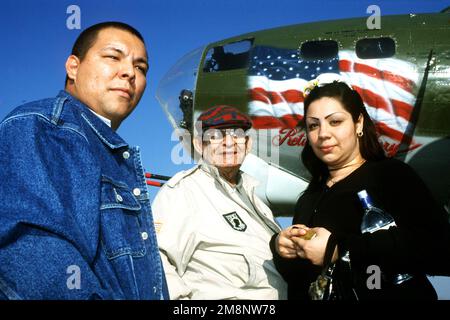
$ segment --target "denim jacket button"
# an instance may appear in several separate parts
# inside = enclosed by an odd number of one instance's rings
[[[118,195],[117,193],[116,198],[118,202],[122,202],[123,200],[122,196],[119,194]]]
[[[134,188],[133,190],[133,194],[136,196],[140,196],[141,192],[142,191],[138,188]]]
[[[124,151],[126,152],[123,152],[123,157],[124,159],[128,159],[130,157],[130,153],[128,151]]]
[[[144,241],[148,239],[148,233],[147,232],[143,232],[142,231],[141,236]]]

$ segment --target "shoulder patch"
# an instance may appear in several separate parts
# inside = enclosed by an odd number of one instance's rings
[[[159,233],[162,227],[163,223],[162,221],[154,221],[154,225],[156,233],[156,234],[160,234]]]

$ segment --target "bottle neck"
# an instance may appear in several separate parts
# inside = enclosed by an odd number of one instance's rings
[[[368,193],[364,190],[360,191],[362,192],[358,192],[358,196],[363,208],[365,209],[369,209],[373,207],[373,202],[371,198]]]
[[[361,198],[360,200],[363,208],[365,209],[369,209],[373,207],[372,203],[371,203],[370,199],[366,198]]]

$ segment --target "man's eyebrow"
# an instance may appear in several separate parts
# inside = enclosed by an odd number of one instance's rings
[[[115,51],[119,54],[121,55],[125,55],[125,52],[122,50],[116,47],[112,46],[108,46],[100,50],[102,51],[106,51],[111,50]],[[148,61],[146,57],[139,57],[134,60],[135,63],[142,63],[146,64],[147,68],[149,66],[148,63]]]
[[[134,60],[134,61],[138,63],[143,63],[147,65],[148,67],[148,63],[147,58],[141,57]]]
[[[101,51],[104,51],[111,50],[115,51],[120,54],[124,55],[124,51],[116,47],[112,46],[108,46],[106,47],[101,49]]]

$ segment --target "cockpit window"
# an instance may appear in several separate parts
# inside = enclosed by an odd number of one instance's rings
[[[174,129],[182,128],[190,130],[192,126],[193,103],[198,73],[198,69],[205,47],[201,47],[190,52],[180,59],[167,73],[162,79],[159,84],[156,92],[156,96]]]
[[[213,47],[207,52],[203,68],[203,72],[215,72],[238,69],[247,68],[248,64],[249,52],[252,46],[253,39],[249,39],[245,40],[231,43],[221,46]]]
[[[305,60],[325,60],[335,58],[338,54],[338,42],[331,40],[319,40],[315,41],[309,41],[305,42],[301,45],[300,52],[300,56]]]
[[[355,50],[358,57],[362,59],[372,59],[387,58],[391,57],[395,55],[395,42],[392,38],[384,37],[379,38],[372,38],[362,39],[357,41]]]

